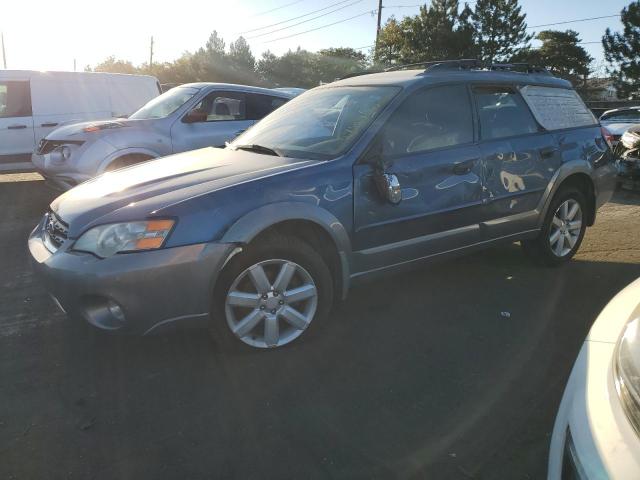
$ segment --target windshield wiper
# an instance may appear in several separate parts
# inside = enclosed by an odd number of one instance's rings
[[[236,150],[241,150],[252,151],[252,152],[281,157],[283,154],[277,150],[272,148],[256,144],[249,144],[245,145],[232,146]]]

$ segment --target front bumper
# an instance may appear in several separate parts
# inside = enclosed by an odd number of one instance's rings
[[[66,240],[54,254],[49,251],[42,240],[42,223],[33,230],[28,242],[36,274],[43,282],[48,291],[70,317],[81,318],[99,328],[135,334],[146,334],[178,325],[206,325],[210,309],[211,295],[218,273],[236,246],[232,244],[207,243],[126,254],[117,254],[110,258],[100,259],[90,254],[70,251],[71,240]]]
[[[33,153],[31,157],[31,161],[37,172],[44,177],[46,184],[52,188],[57,190],[66,191],[83,182],[91,178],[89,175],[76,172],[63,165],[52,165],[49,161],[46,154],[44,155]]]

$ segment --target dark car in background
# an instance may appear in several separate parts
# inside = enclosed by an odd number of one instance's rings
[[[401,70],[353,77],[311,90],[282,106],[223,149],[204,148],[115,171],[82,184],[57,198],[30,235],[29,246],[37,271],[63,310],[105,330],[147,334],[175,325],[191,323],[208,325],[218,342],[265,348],[285,346],[310,329],[324,328],[334,301],[345,297],[351,285],[371,277],[505,242],[520,241],[530,255],[547,265],[559,265],[574,257],[587,227],[595,222],[597,209],[612,196],[616,171],[612,154],[597,121],[568,82],[540,70],[506,65],[485,67],[474,61],[428,63],[425,69]]]

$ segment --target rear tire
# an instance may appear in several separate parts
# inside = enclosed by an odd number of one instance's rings
[[[536,239],[523,241],[521,243],[525,253],[537,263],[549,266],[558,266],[570,260],[575,254],[581,245],[586,229],[586,223],[588,208],[585,196],[578,188],[570,187],[561,187],[552,200],[544,220],[542,229]]]
[[[304,333],[306,338],[324,322],[333,303],[333,280],[328,266],[320,254],[299,238],[274,234],[254,241],[242,252],[231,259],[221,273],[214,290],[210,331],[215,342],[223,349],[233,349],[245,345],[265,349],[282,347],[291,343]]]

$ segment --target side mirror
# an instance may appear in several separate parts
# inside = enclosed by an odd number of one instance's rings
[[[379,192],[383,198],[393,205],[396,205],[400,203],[402,199],[402,190],[397,176],[393,174],[379,172],[375,174],[375,182]]]
[[[183,123],[190,123],[207,122],[207,115],[203,112],[197,109],[193,109],[184,116],[182,120]]]

